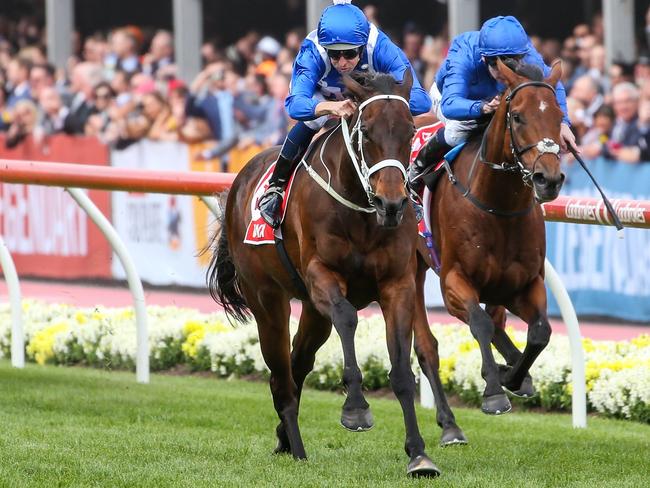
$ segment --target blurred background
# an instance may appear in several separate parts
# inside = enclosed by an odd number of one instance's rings
[[[281,142],[292,124],[284,109],[295,54],[329,1],[195,0],[2,0],[0,7],[0,158],[68,162],[157,169],[236,172],[258,151]],[[547,0],[541,3],[521,0],[379,0],[353,2],[405,51],[426,90],[430,87],[454,35],[479,28],[484,20],[497,15],[516,15],[547,63],[561,57],[571,122],[583,154],[611,197],[650,200],[650,119],[650,1],[635,0]],[[125,276],[106,243],[65,194],[57,189],[0,184],[0,231],[14,257],[20,276],[60,279],[122,280]],[[621,242],[610,228],[548,223],[548,255],[562,277],[580,314],[609,316],[650,323],[650,232],[631,230]],[[191,197],[89,192],[126,240],[144,280],[151,284],[202,287],[204,259],[195,253],[205,244],[212,221],[206,210]],[[571,157],[564,156],[567,183],[563,195],[596,195]],[[433,278],[427,296],[430,305],[441,305]]]

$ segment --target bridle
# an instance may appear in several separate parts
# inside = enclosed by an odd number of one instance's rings
[[[371,97],[361,103],[358,107],[358,115],[351,131],[345,118],[341,118],[341,130],[346,148],[360,182],[366,193],[370,207],[362,207],[348,200],[333,189],[328,181],[323,180],[313,168],[303,158],[301,162],[311,177],[327,192],[341,204],[356,211],[371,213],[377,212],[374,206],[374,198],[375,194],[370,183],[370,177],[375,173],[387,167],[394,167],[400,170],[406,186],[407,176],[403,163],[396,159],[385,159],[369,167],[366,161],[363,148],[363,131],[362,127],[363,109],[373,102],[379,100],[399,100],[409,108],[409,102],[401,96],[389,94],[383,94]],[[354,149],[355,137],[356,135],[356,153]],[[322,157],[323,147],[321,151],[321,161]]]
[[[511,212],[503,211],[489,207],[472,195],[470,189],[476,165],[479,161],[498,171],[519,172],[522,176],[523,181],[526,186],[533,187],[531,182],[538,160],[546,153],[554,154],[560,160],[560,145],[551,138],[544,138],[535,143],[520,147],[516,140],[512,124],[512,114],[510,110],[511,103],[515,95],[523,88],[533,86],[541,87],[551,90],[554,95],[556,94],[554,87],[543,81],[529,81],[521,84],[510,91],[506,98],[506,126],[510,135],[510,149],[513,156],[514,162],[503,162],[499,164],[488,161],[486,157],[487,145],[487,137],[495,117],[493,117],[488,126],[484,131],[480,146],[475,156],[469,172],[467,186],[461,184],[453,173],[449,165],[445,163],[445,168],[448,174],[450,182],[460,190],[463,196],[468,199],[478,208],[486,212],[502,217],[515,217],[524,215],[531,211],[535,204],[535,201],[526,209]],[[533,148],[537,149],[538,154],[533,163],[532,170],[527,169],[521,159],[524,154]]]
[[[548,138],[544,138],[536,143],[530,144],[522,148],[516,142],[511,120],[510,104],[516,94],[523,88],[531,86],[536,86],[546,88],[552,91],[555,97],[556,91],[550,84],[539,81],[530,81],[521,84],[516,87],[510,92],[506,98],[506,123],[510,136],[510,147],[516,167],[522,174],[524,182],[527,186],[532,186],[531,181],[537,162],[543,155],[548,153],[554,155],[560,160],[560,145],[552,139]],[[538,154],[533,163],[532,170],[527,169],[521,160],[523,154],[534,148],[537,148]]]

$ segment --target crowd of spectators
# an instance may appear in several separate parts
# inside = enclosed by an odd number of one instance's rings
[[[174,58],[172,33],[164,30],[153,31],[133,26],[123,26],[82,39],[76,36],[75,54],[65,66],[55,67],[47,62],[43,30],[29,17],[13,23],[0,17],[0,129],[7,147],[17,146],[28,134],[37,140],[60,132],[93,136],[119,150],[143,138],[161,141],[210,142],[196,157],[201,159],[219,158],[226,169],[229,157],[238,151],[255,151],[282,142],[291,123],[284,109],[284,100],[288,94],[293,60],[305,35],[301,29],[290,30],[281,41],[252,31],[227,47],[209,41],[203,44],[201,54],[204,68],[194,80],[180,80]],[[558,58],[563,59],[563,76],[572,126],[585,157],[594,158],[601,156],[628,163],[650,161],[650,55],[647,44],[639,46],[641,54],[635,63],[615,62],[606,69],[602,17],[596,16],[591,23],[576,25],[571,36],[563,40],[532,37],[532,42],[548,63]],[[413,65],[424,87],[430,87],[448,48],[449,39],[426,35],[413,24],[407,24],[398,42]],[[376,9],[370,6],[365,9],[369,18],[376,16]],[[646,17],[648,38],[650,34],[650,8]]]

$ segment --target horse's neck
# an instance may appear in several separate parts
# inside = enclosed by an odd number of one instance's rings
[[[529,205],[533,195],[532,189],[525,184],[520,172],[506,172],[494,169],[487,164],[483,164],[479,161],[474,168],[473,179],[471,183],[471,192],[483,202],[492,207],[504,210],[515,210],[523,208]],[[496,112],[488,129],[485,142],[486,146],[485,161],[497,164],[507,163],[511,165],[514,161],[507,136],[505,103],[503,103]]]

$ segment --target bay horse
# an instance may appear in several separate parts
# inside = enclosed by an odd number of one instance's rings
[[[504,414],[512,408],[503,387],[517,396],[533,396],[534,388],[528,370],[549,341],[551,330],[547,315],[547,297],[544,285],[545,227],[540,203],[557,198],[564,179],[560,166],[560,126],[563,114],[556,100],[555,87],[561,76],[561,64],[555,63],[547,79],[528,64],[516,73],[499,60],[497,65],[507,87],[499,105],[482,137],[472,137],[458,155],[452,169],[447,165],[448,177],[443,176],[434,188],[428,215],[430,226],[439,256],[439,272],[442,295],[448,312],[467,324],[479,345],[482,356],[481,374],[486,383],[481,408],[486,414]],[[528,324],[527,342],[522,354],[505,332],[506,308]],[[418,270],[418,300],[423,301],[424,276],[427,266],[421,261]],[[507,365],[497,366],[491,348],[491,342],[506,359]],[[419,255],[433,268],[433,258],[421,242]]]
[[[303,166],[295,175],[289,203],[281,228],[282,238],[286,252],[298,275],[292,278],[273,246],[250,246],[243,243],[257,183],[278,155],[278,148],[271,148],[254,157],[236,177],[228,195],[220,235],[211,259],[207,278],[211,294],[230,316],[241,321],[253,315],[256,319],[263,358],[270,370],[270,388],[278,417],[276,453],[289,453],[298,459],[307,458],[298,424],[299,403],[305,377],[312,370],[316,352],[330,335],[332,324],[341,338],[344,358],[343,382],[348,392],[343,408],[341,423],[351,430],[363,430],[373,426],[370,411],[361,391],[362,378],[354,350],[354,335],[358,320],[357,311],[377,300],[385,317],[387,344],[391,363],[390,382],[402,408],[406,430],[405,450],[409,458],[407,473],[416,476],[435,476],[440,472],[425,452],[425,445],[418,427],[414,405],[415,381],[409,365],[416,298],[417,234],[415,215],[407,197],[405,172],[414,126],[408,103],[412,82],[411,74],[407,69],[403,83],[397,84],[389,74],[346,76],[344,82],[358,109],[349,122],[353,129],[349,132],[347,119],[315,141],[302,162]],[[289,319],[291,297],[303,301],[297,334],[290,349]]]

